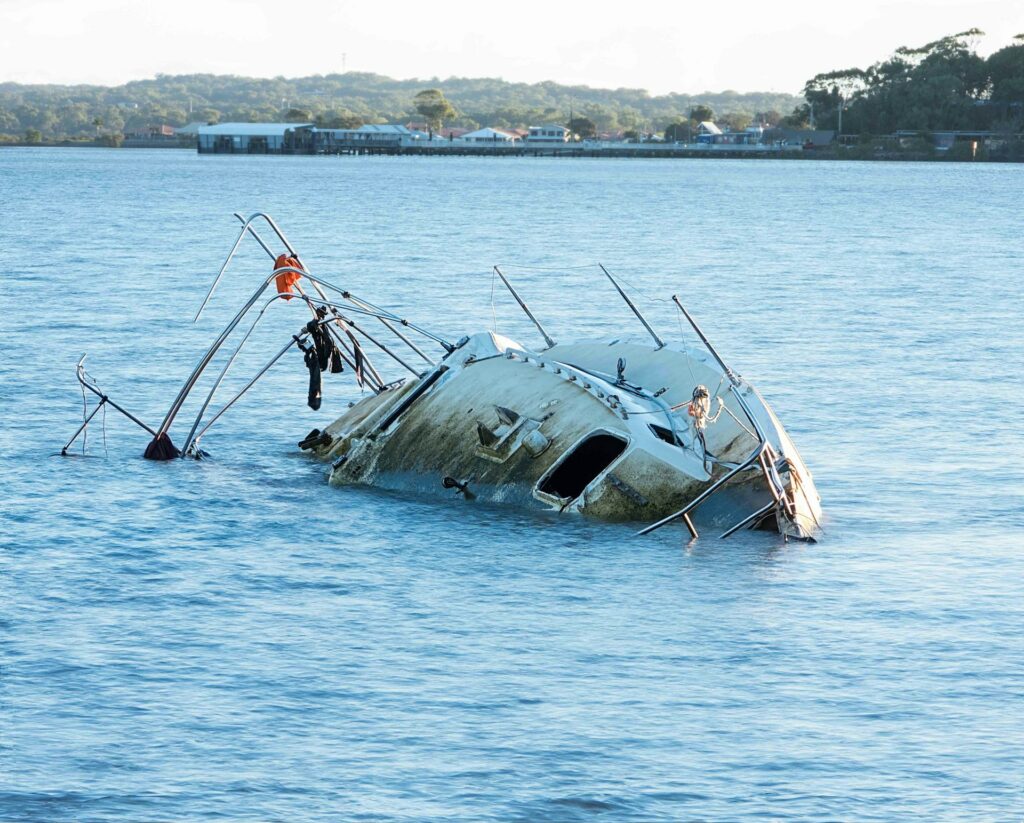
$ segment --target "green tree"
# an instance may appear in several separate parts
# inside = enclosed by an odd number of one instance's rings
[[[573,134],[577,134],[584,139],[593,138],[597,132],[596,124],[588,117],[583,116],[575,117],[569,121],[568,127]]]
[[[703,104],[699,104],[690,109],[690,119],[696,123],[714,120],[714,112],[710,106]]]
[[[0,107],[0,133],[16,134],[20,127],[19,119],[13,113]]]
[[[1018,35],[1015,39],[1018,43],[996,51],[987,59],[987,69],[991,84],[991,100],[1000,103],[1008,103],[1024,104],[1024,35]]]
[[[307,110],[295,108],[289,108],[284,115],[284,121],[288,123],[307,123],[313,120],[312,114]]]
[[[40,143],[42,138],[41,132],[38,129],[30,128],[25,131],[25,143],[35,144]]]
[[[678,120],[669,125],[665,130],[664,137],[666,141],[675,142],[687,142],[691,139],[692,127],[689,121]]]
[[[318,128],[345,129],[356,129],[362,126],[365,122],[363,118],[347,110],[335,110],[326,111],[317,115],[315,119],[315,123]]]
[[[810,124],[810,104],[805,104],[795,107],[792,112],[780,120],[780,125],[792,128],[801,129],[808,128]]]
[[[414,102],[416,111],[425,118],[430,128],[439,130],[445,121],[456,116],[457,112],[451,104],[445,97],[442,91],[438,89],[426,89],[415,95]]]
[[[748,127],[752,121],[751,115],[745,112],[733,112],[722,115],[720,119],[722,124],[732,131],[742,131]]]

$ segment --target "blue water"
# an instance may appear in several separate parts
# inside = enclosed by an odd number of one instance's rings
[[[0,149],[0,245],[6,274],[0,313],[0,821],[647,820],[1020,820],[1024,814],[1024,499],[1023,166],[948,164],[518,159],[198,157],[190,152]],[[238,231],[231,211],[270,211],[317,273],[454,338],[490,326],[538,342],[498,285],[492,309],[491,263],[507,263],[531,305],[560,339],[640,328],[591,269],[568,268],[600,260],[622,276],[666,337],[682,332],[666,298],[677,291],[725,356],[772,401],[815,475],[828,518],[820,544],[786,544],[775,534],[705,535],[688,547],[680,527],[636,539],[631,527],[325,485],[324,468],[299,454],[295,442],[360,395],[348,379],[328,378],[321,412],[305,408],[305,368],[292,352],[203,439],[212,459],[158,464],[139,459],[148,436],[112,412],[89,428],[88,458],[54,456],[82,419],[74,366],[80,356],[107,393],[155,424],[202,350],[270,267],[260,248],[246,244],[200,323],[190,320]],[[295,304],[274,307],[227,388],[238,388],[305,319]],[[196,407],[191,403],[172,431],[179,443]]]

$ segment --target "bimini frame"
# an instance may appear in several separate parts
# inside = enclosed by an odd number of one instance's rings
[[[179,391],[154,435],[155,440],[166,435],[187,398],[219,350],[277,276],[288,272],[300,275],[313,286],[319,298],[301,294],[296,297],[305,301],[316,317],[314,303],[326,307],[331,315],[325,321],[344,332],[352,346],[336,333],[335,337],[351,366],[355,366],[355,331],[418,377],[418,372],[368,332],[343,315],[343,311],[376,318],[403,343],[428,364],[433,365],[434,361],[392,324],[404,326],[417,332],[440,345],[448,353],[456,347],[440,336],[392,312],[353,295],[350,291],[317,277],[304,268],[282,267],[274,270],[256,289],[239,311],[225,327],[204,354]],[[258,211],[245,220],[237,214],[243,225],[225,261],[213,282],[194,319],[198,320],[235,255],[246,234],[252,235],[272,260],[277,258],[251,225],[258,220],[264,220],[292,256],[301,262],[291,244],[270,216]],[[230,366],[265,310],[266,305],[226,364],[193,427],[182,451],[183,455],[192,442],[202,416]],[[373,366],[369,364],[374,391],[382,391],[386,384]],[[351,305],[343,305],[328,299],[328,291],[337,294]],[[369,360],[363,355],[364,363]]]

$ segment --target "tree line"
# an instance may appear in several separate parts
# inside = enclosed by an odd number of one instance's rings
[[[789,123],[841,130],[845,134],[890,134],[897,131],[982,130],[1020,132],[1024,124],[1024,34],[1016,35],[1011,43],[983,59],[975,49],[983,32],[975,28],[916,47],[900,47],[893,55],[866,68],[851,68],[818,74],[807,82],[803,90],[805,101],[788,116]]]
[[[801,101],[791,94],[722,92],[718,93],[652,95],[641,89],[601,89],[552,83],[512,83],[496,79],[396,80],[376,74],[350,73],[287,79],[208,75],[163,75],[114,87],[0,84],[0,134],[11,140],[24,140],[28,131],[36,140],[93,139],[162,124],[181,126],[191,122],[213,123],[235,121],[313,122],[322,127],[357,127],[364,123],[425,121],[415,96],[425,91],[439,91],[452,109],[441,118],[446,125],[470,128],[489,126],[510,128],[551,123],[565,124],[577,117],[591,121],[596,132],[659,132],[699,104],[742,122],[761,112],[787,112]]]

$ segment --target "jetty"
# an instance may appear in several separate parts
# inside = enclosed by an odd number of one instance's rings
[[[313,123],[226,123],[202,127],[198,131],[197,150],[202,154],[371,155],[553,157],[737,157],[794,155],[833,142],[833,132],[811,132],[792,135],[791,139],[761,140],[761,133],[741,133],[727,142],[716,135],[694,134],[695,139],[687,142],[673,142],[651,137],[631,140],[571,139],[568,130],[560,126],[532,127],[525,133],[488,128],[458,136],[413,130],[406,126],[368,124],[356,129],[317,128]]]

